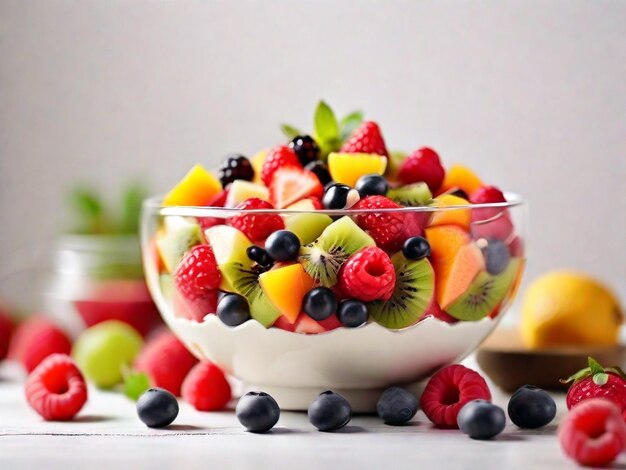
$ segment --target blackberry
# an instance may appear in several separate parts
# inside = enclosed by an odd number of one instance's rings
[[[307,135],[302,136],[297,136],[289,143],[289,147],[293,149],[302,165],[305,166],[313,161],[318,160],[320,152],[317,144],[313,138]]]
[[[254,170],[249,160],[244,155],[234,154],[229,156],[220,164],[218,172],[219,172],[219,178],[223,188],[224,188],[235,180],[239,179],[249,181],[253,180],[254,174]]]

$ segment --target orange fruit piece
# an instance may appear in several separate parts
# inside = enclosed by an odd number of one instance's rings
[[[452,224],[425,228],[426,239],[430,242],[432,263],[435,273],[435,296],[440,307],[444,310],[468,289],[474,279],[484,268],[484,259],[480,250],[471,240],[470,236],[462,229]]]
[[[221,184],[217,178],[198,164],[193,167],[185,176],[163,199],[163,206],[202,206],[207,204],[210,199],[219,193],[222,189]]]
[[[447,170],[442,184],[439,190],[439,194],[456,189],[462,189],[468,196],[484,185],[480,179],[472,170],[465,166],[456,164],[458,165],[453,165]]]
[[[444,225],[456,225],[469,232],[471,220],[471,209],[455,209],[453,210],[447,210],[438,212],[434,212],[430,224],[431,226]],[[432,205],[435,207],[462,206],[469,205],[468,201],[460,197],[450,194],[442,194],[434,199],[434,203]]]
[[[357,181],[361,176],[369,174],[384,174],[387,164],[387,158],[376,154],[354,153],[333,153],[328,154],[328,166],[331,176],[335,182],[342,183],[354,187]]]
[[[301,311],[303,298],[308,291],[313,287],[314,281],[305,271],[301,264],[297,263],[268,271],[259,275],[259,281],[264,293],[273,304],[287,320],[291,324],[295,323]]]

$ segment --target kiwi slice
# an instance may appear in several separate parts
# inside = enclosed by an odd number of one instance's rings
[[[337,282],[337,273],[348,257],[357,251],[367,246],[375,246],[374,240],[365,232],[348,216],[344,216],[326,227],[319,237],[314,241],[301,247],[298,261],[303,264],[305,271],[319,284],[326,287],[334,286]]]
[[[389,329],[398,329],[407,327],[417,322],[429,306],[434,294],[434,271],[430,263],[426,258],[416,261],[406,259],[400,251],[391,257],[396,274],[396,282],[394,291],[390,299],[386,302],[380,301],[373,302],[369,308],[369,313],[376,322]]]
[[[249,303],[251,317],[256,320],[264,326],[268,328],[276,321],[281,314],[265,294],[262,289],[259,282],[259,277],[265,270],[258,266],[239,262],[230,262],[221,266],[222,275],[228,279],[234,291],[247,299]]]
[[[328,215],[311,213],[297,213],[299,214],[289,215],[285,217],[285,225],[286,229],[296,234],[303,245],[311,243],[319,237],[325,228],[331,224],[332,220]]]
[[[431,204],[432,200],[432,194],[425,182],[419,182],[391,189],[390,189],[387,196],[395,202],[401,205],[410,207],[417,206],[425,206]]]
[[[447,313],[460,320],[469,321],[476,321],[481,319],[488,315],[504,298],[509,291],[519,272],[520,262],[520,258],[511,258],[505,270],[497,275],[492,275],[485,271],[481,272],[474,280],[466,292],[451,304],[447,309]]]
[[[156,245],[159,253],[167,270],[172,273],[175,270],[178,263],[190,248],[203,242],[202,232],[200,226],[194,222],[183,221],[169,224],[166,218],[165,231],[157,235]]]

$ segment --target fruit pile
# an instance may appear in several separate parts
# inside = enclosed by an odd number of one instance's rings
[[[487,316],[496,317],[518,283],[523,266],[523,249],[501,190],[484,184],[469,168],[456,165],[445,170],[436,151],[423,147],[408,155],[389,152],[378,125],[372,121],[361,122],[361,114],[353,113],[339,122],[330,108],[322,102],[316,112],[314,138],[284,125],[292,141],[259,153],[250,160],[240,154],[227,157],[219,167],[218,178],[197,164],[162,200],[164,206],[206,206],[207,217],[163,216],[153,242],[154,263],[159,268],[161,289],[172,303],[175,315],[201,323],[207,314],[217,314],[226,325],[236,326],[252,318],[263,325],[300,333],[320,333],[340,327],[357,327],[372,320],[389,329],[403,329],[430,315],[446,322],[479,320]],[[501,203],[481,208],[468,205]]]

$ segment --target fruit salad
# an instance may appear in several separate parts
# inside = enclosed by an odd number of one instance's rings
[[[515,293],[524,265],[523,241],[512,217],[520,200],[508,201],[498,188],[484,183],[470,168],[458,164],[445,168],[437,151],[425,146],[408,153],[389,151],[378,123],[363,120],[361,113],[352,113],[340,120],[323,101],[315,112],[313,133],[305,133],[284,124],[288,140],[250,157],[235,154],[225,157],[214,174],[198,164],[163,198],[147,258],[148,268],[159,272],[160,290],[176,316],[201,323],[214,314],[229,328],[251,321],[295,333],[316,334],[339,328],[355,328],[373,322],[391,330],[405,329],[428,317],[448,323],[495,318]],[[178,215],[167,206],[194,208]]]

